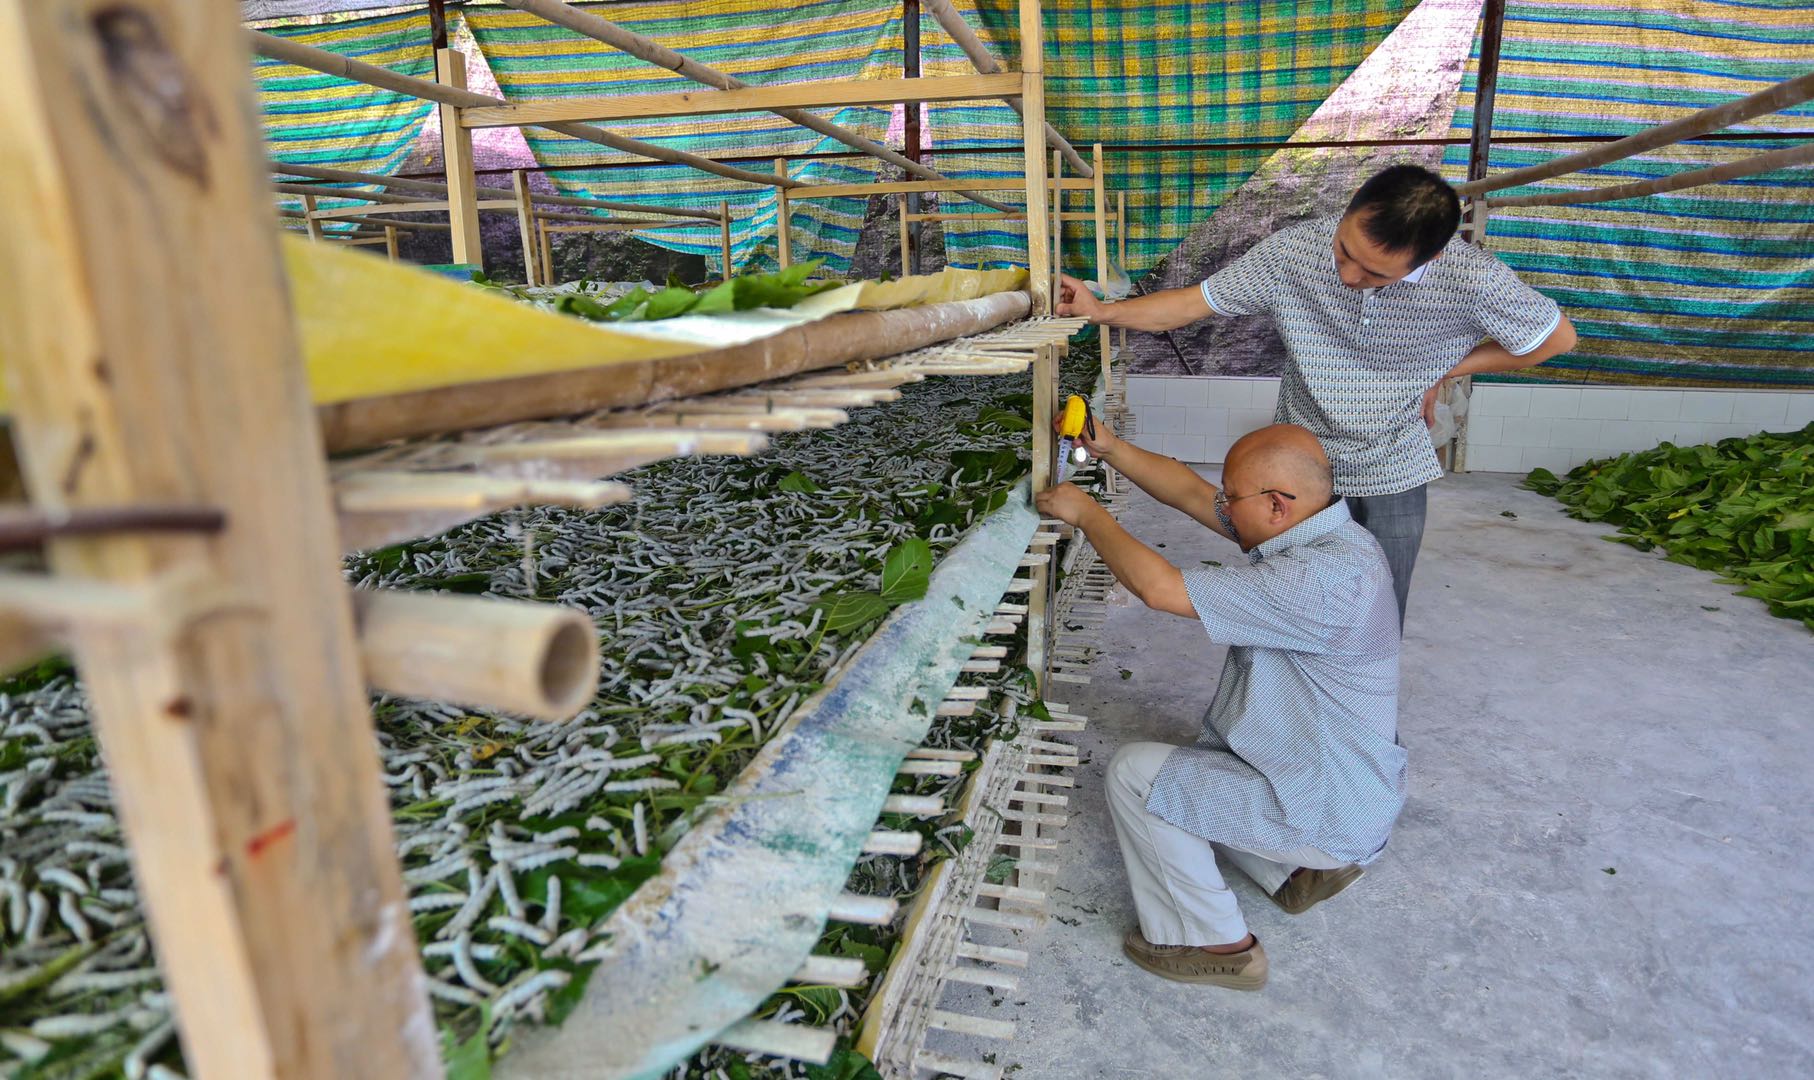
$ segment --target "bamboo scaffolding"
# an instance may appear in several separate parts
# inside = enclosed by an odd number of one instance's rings
[[[717,90],[739,90],[749,88],[743,81],[693,60],[597,15],[577,9],[562,0],[500,0],[509,7],[529,13]],[[933,180],[946,179],[942,174],[882,145],[797,108],[773,108],[775,114],[901,168],[907,173]],[[1010,207],[961,189],[958,193],[999,211]]]
[[[1716,183],[1814,162],[1814,141],[1804,144],[1746,158],[1739,161],[1644,181],[1597,189],[1497,198],[1483,198],[1476,201],[1491,207],[1580,205],[1634,198]]]
[[[404,75],[329,52],[256,31],[247,31],[258,54],[326,74],[463,109],[508,104],[505,100]],[[696,155],[621,136],[588,125],[562,122],[544,126],[558,133],[648,159],[686,165],[725,178],[767,187],[774,185],[773,177],[729,166]]]
[[[1467,197],[1515,186],[1519,186],[1610,163],[1644,152],[1694,138],[1763,115],[1777,112],[1814,98],[1814,71],[1737,100],[1708,108],[1602,146],[1535,165],[1458,185],[1456,191]],[[1499,205],[1514,205],[1508,201],[1494,200]],[[1558,205],[1528,203],[1524,205]]]
[[[797,186],[790,191],[792,201],[846,197],[868,197],[873,195],[907,193],[953,192],[965,187],[981,190],[1020,190],[1027,184],[1023,177],[1008,176],[970,180],[917,181],[890,181],[866,184],[850,184]],[[1091,180],[1067,179],[1060,182],[1065,190],[1091,190],[1093,185]],[[1007,210],[1012,214],[1020,211]]]

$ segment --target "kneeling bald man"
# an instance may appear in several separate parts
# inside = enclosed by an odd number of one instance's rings
[[[1197,744],[1131,743],[1120,748],[1109,766],[1107,795],[1140,924],[1125,935],[1124,951],[1140,967],[1168,979],[1256,991],[1266,983],[1268,961],[1217,866],[1218,853],[1245,873],[1289,913],[1297,914],[1345,889],[1382,850],[1404,800],[1406,756],[1396,739],[1399,625],[1392,573],[1379,544],[1332,494],[1331,464],[1315,436],[1301,426],[1275,425],[1242,438],[1229,452],[1220,491],[1181,462],[1134,447],[1100,424],[1089,448],[1150,494],[1237,542],[1247,554],[1247,565],[1182,571],[1129,533],[1079,488],[1064,483],[1038,495],[1039,510],[1081,528],[1115,577],[1150,608],[1199,620],[1211,639],[1231,646]]]

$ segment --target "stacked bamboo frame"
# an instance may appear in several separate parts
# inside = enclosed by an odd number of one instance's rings
[[[336,578],[340,551],[523,503],[609,504],[630,497],[621,484],[546,477],[547,461],[586,478],[678,453],[759,451],[762,431],[829,421],[825,394],[873,394],[926,373],[1005,370],[1003,348],[953,346],[915,370],[805,374],[871,357],[820,353],[794,360],[798,381],[748,401],[668,401],[633,415],[628,439],[617,413],[552,439],[442,451],[534,466],[521,477],[410,470],[396,450],[327,468],[320,414],[309,403],[269,211],[270,181],[259,173],[244,32],[225,9],[170,0],[0,0],[0,48],[12,107],[0,116],[0,145],[13,163],[0,184],[0,254],[37,269],[1,302],[0,327],[15,406],[13,434],[32,501],[46,522],[99,512],[127,525],[78,535],[46,531],[51,574],[0,578],[0,656],[20,661],[54,644],[74,651],[99,717],[117,799],[193,1073],[200,1077],[438,1077],[442,1070],[371,740],[367,686],[556,718],[589,701],[597,681],[594,631],[583,615],[551,606],[464,598],[355,595]],[[450,162],[445,184],[269,163],[274,174],[373,186],[372,191],[303,187],[305,230],[326,241],[325,221],[351,221],[371,230],[337,242],[396,244],[398,229],[447,229],[458,261],[479,263],[478,212],[517,212],[531,266],[545,266],[546,234],[558,228],[728,226],[728,214],[530,195],[521,172],[509,192],[477,185],[469,133],[512,105],[465,90],[461,54],[440,50],[435,84],[254,34],[259,52],[439,103]],[[1099,261],[1106,266],[1107,208],[1099,150],[1086,183],[1047,176],[1046,147],[1077,156],[1045,123],[1039,0],[1021,0],[1022,70],[874,86],[719,87],[685,112],[808,107],[832,90],[913,102],[990,94],[1018,98],[1024,119],[1030,294],[991,298],[973,331],[999,326],[1034,369],[1034,483],[1050,483],[1058,349],[1078,323],[1052,318],[1053,249],[1064,190],[1092,189]],[[565,117],[528,120],[611,147],[814,198],[825,194],[778,171],[769,177],[627,139]],[[1030,566],[1027,611],[1032,667],[1046,675],[1050,571]],[[538,384],[516,399],[528,418],[576,412],[571,395]],[[500,421],[451,408],[422,420],[435,432]],[[989,202],[976,181],[953,181],[918,165],[919,182]],[[698,393],[753,381],[700,362]],[[649,218],[602,221],[537,206],[641,212]],[[527,11],[594,20],[553,0],[510,0]],[[405,210],[447,212],[446,225],[386,219]],[[318,197],[353,198],[373,206],[322,211]],[[148,532],[129,523],[156,517],[191,524]],[[171,222],[185,226],[180,251],[167,243]]]

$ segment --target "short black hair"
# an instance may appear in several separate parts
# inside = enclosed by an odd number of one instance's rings
[[[1456,232],[1460,221],[1460,200],[1453,187],[1436,174],[1420,166],[1404,164],[1389,167],[1366,181],[1351,199],[1346,214],[1362,213],[1358,222],[1368,239],[1390,252],[1411,252],[1414,267],[1426,263],[1443,249]]]

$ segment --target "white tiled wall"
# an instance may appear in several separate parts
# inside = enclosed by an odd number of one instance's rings
[[[1191,463],[1221,463],[1232,443],[1242,435],[1270,424],[1277,399],[1279,379],[1263,378],[1129,376],[1128,396],[1137,421],[1136,445]]]
[[[1687,391],[1650,388],[1530,386],[1484,384],[1475,386],[1469,410],[1465,466],[1472,472],[1523,472],[1540,466],[1559,473],[1586,461],[1654,447],[1665,441],[1691,446],[1764,431],[1794,430],[1814,421],[1814,393],[1734,390]]]
[[[1541,466],[1559,472],[1585,461],[1653,447],[1665,441],[1690,445],[1769,430],[1794,430],[1814,421],[1814,392],[1536,386],[1477,384],[1470,404],[1466,465],[1471,471],[1520,472]],[[1276,378],[1130,376],[1128,400],[1137,418],[1137,445],[1192,463],[1220,463],[1237,438],[1271,422],[1279,390]]]

